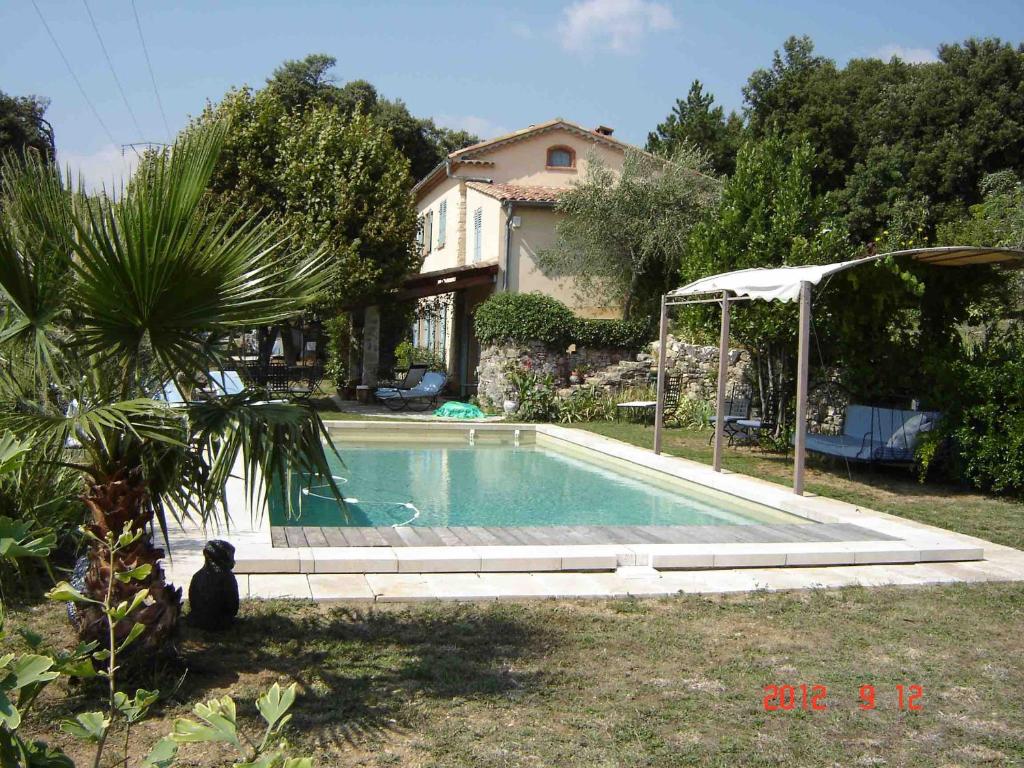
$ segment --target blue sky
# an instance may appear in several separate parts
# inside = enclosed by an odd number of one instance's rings
[[[403,99],[413,112],[486,137],[558,116],[588,125],[607,124],[623,139],[639,144],[698,77],[728,109],[742,107],[741,88],[752,69],[770,64],[772,53],[789,34],[809,34],[820,52],[842,63],[853,57],[899,55],[909,61],[933,60],[937,44],[978,36],[998,36],[1015,43],[1024,39],[1024,3],[1017,0],[902,2],[752,2],[748,0],[594,0],[406,2],[347,0],[320,2],[241,0],[134,0],[171,132],[234,84],[260,84],[281,61],[320,51],[337,57],[336,79],[366,78],[383,94]],[[110,133],[99,124],[54,47],[30,0],[0,0],[0,25],[5,43],[0,53],[0,89],[12,94],[40,94],[53,100],[48,116],[55,128],[61,161],[85,172],[92,187],[124,172],[119,143],[168,140],[129,0],[86,0],[46,0],[35,1]],[[117,88],[90,21],[90,9],[138,124],[137,128]]]

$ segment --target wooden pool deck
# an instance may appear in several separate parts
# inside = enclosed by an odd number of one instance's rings
[[[847,523],[810,523],[788,524],[772,524],[685,526],[614,526],[480,527],[357,527],[271,526],[272,546],[279,548],[330,547],[443,547],[587,545],[602,544],[709,544],[742,543],[846,542],[896,540],[895,537]]]

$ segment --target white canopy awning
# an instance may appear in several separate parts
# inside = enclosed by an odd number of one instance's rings
[[[1024,268],[1024,249],[953,246],[898,251],[831,264],[772,268],[755,268],[724,273],[700,279],[662,296],[659,338],[657,393],[654,434],[654,453],[660,454],[664,417],[668,323],[668,309],[672,306],[721,303],[721,321],[713,462],[714,471],[721,471],[728,365],[730,304],[744,298],[784,302],[800,300],[796,378],[796,404],[794,442],[794,494],[803,495],[806,446],[806,427],[812,288],[828,276],[862,264],[892,257],[908,258],[931,266],[954,267],[993,264]]]
[[[864,257],[834,264],[770,268],[754,268],[723,273],[698,280],[669,292],[668,297],[678,298],[717,293],[728,292],[734,295],[769,301],[789,302],[798,299],[802,282],[816,285],[827,276],[869,262],[884,258],[901,256],[938,266],[962,266],[1014,262],[1024,263],[1024,251],[1001,248],[938,247],[914,249]]]

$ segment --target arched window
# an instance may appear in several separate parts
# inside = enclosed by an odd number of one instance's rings
[[[563,146],[554,146],[548,148],[546,166],[550,168],[575,168],[575,152],[571,147]]]

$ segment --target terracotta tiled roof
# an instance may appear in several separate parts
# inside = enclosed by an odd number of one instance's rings
[[[524,185],[501,183],[490,183],[470,181],[466,186],[503,202],[509,201],[513,202],[556,203],[559,195],[565,191],[563,188],[544,186]]]

